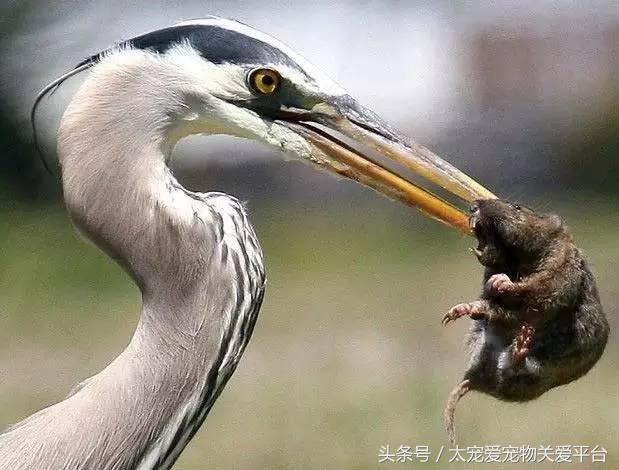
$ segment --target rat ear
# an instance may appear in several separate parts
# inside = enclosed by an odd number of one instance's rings
[[[549,218],[553,228],[558,231],[562,230],[564,227],[564,223],[561,217],[555,214],[551,214]]]

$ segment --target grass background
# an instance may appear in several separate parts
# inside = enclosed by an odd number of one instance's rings
[[[445,329],[440,326],[441,315],[453,304],[476,297],[480,288],[481,270],[468,251],[472,241],[383,200],[367,206],[347,207],[342,202],[303,207],[249,206],[265,251],[269,282],[266,298],[252,340],[236,372],[202,428],[178,462],[175,469],[230,468],[377,468],[380,445],[429,445],[434,452],[447,443],[441,417],[446,396],[463,374],[465,320]],[[61,206],[36,207],[11,203],[0,205],[0,426],[5,426],[63,397],[77,382],[97,372],[114,358],[128,342],[140,312],[140,294],[120,268],[75,233]],[[571,202],[562,200],[551,206],[565,216],[579,245],[585,250],[599,281],[602,300],[613,329],[605,355],[594,369],[582,379],[525,405],[505,404],[479,394],[470,394],[459,406],[457,421],[460,445],[600,445],[608,450],[606,468],[619,468],[617,348],[614,332],[617,326],[619,245],[616,200],[578,198]],[[424,468],[448,468],[445,456],[438,465],[424,464]],[[470,468],[471,464],[458,463],[453,468]]]

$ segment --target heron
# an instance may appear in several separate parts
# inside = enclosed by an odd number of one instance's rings
[[[261,246],[242,202],[221,192],[193,193],[180,184],[167,167],[176,143],[190,134],[225,134],[254,140],[343,178],[352,180],[420,209],[424,214],[468,234],[468,217],[460,202],[494,197],[490,191],[427,149],[409,140],[351,97],[345,90],[277,39],[239,22],[214,16],[186,21],[139,35],[92,55],[44,88],[33,105],[32,118],[41,99],[73,75],[88,69],[88,75],[70,101],[60,121],[57,147],[65,205],[74,225],[128,273],[142,293],[142,310],[135,330],[125,349],[100,372],[78,385],[67,398],[34,414],[0,434],[0,468],[16,470],[135,470],[169,469],[198,430],[238,364],[252,334],[265,291],[266,277]],[[379,162],[373,152],[408,168],[429,184],[441,186],[460,203],[451,203]],[[374,67],[370,72],[381,87],[388,80]]]

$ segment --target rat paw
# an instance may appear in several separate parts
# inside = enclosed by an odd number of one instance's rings
[[[530,349],[525,347],[521,347],[519,348],[514,346],[512,353],[512,363],[515,365],[522,365],[524,361],[528,356],[530,352]]]
[[[477,302],[466,303],[462,303],[457,305],[453,307],[443,316],[442,321],[443,326],[445,326],[449,323],[456,320],[461,317],[465,316],[469,316],[473,319],[479,319],[484,317],[485,313],[480,302],[476,301]]]
[[[520,331],[514,339],[512,351],[512,360],[515,365],[521,365],[529,354],[532,346],[535,332],[534,328],[526,323],[524,323],[521,327]]]
[[[491,276],[486,283],[485,290],[491,295],[501,295],[506,293],[511,290],[514,286],[514,284],[506,274],[500,273],[502,274],[496,274]]]

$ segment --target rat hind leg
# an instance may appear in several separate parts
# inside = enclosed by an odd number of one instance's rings
[[[461,317],[468,316],[473,319],[481,319],[487,317],[488,303],[482,299],[468,303],[462,303],[453,307],[443,316],[442,321],[443,326],[445,326],[449,323],[456,320]]]
[[[531,350],[533,344],[535,333],[535,329],[531,325],[524,321],[519,332],[514,339],[512,349],[512,361],[514,365],[521,366]]]

